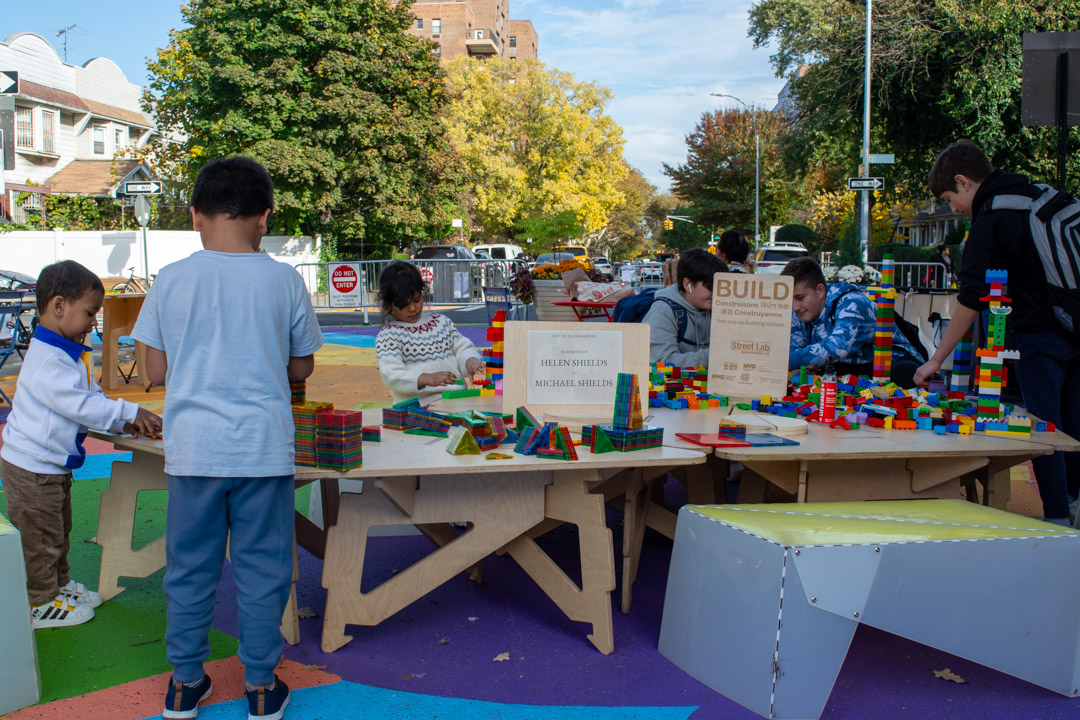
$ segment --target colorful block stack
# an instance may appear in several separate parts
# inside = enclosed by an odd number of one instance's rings
[[[296,380],[290,378],[291,404],[295,405],[306,401],[306,380]]]
[[[727,406],[728,402],[726,397],[707,394],[707,375],[704,367],[680,367],[658,362],[651,366],[649,380],[648,403],[650,407],[664,407],[672,409],[688,409],[695,410]]]
[[[483,358],[486,365],[486,379],[490,384],[491,394],[502,395],[502,386],[504,362],[504,331],[506,320],[506,310],[498,310],[492,318],[490,326],[487,330],[486,339],[492,343],[492,347],[483,353]]]
[[[317,412],[317,466],[322,469],[345,471],[362,467],[363,428],[361,411],[325,409]]]
[[[390,408],[384,409],[382,413],[383,427],[391,430],[404,431],[410,428],[407,417],[408,409],[414,407],[420,407],[418,398],[411,398],[395,404]]]
[[[876,302],[876,322],[873,364],[873,378],[880,382],[888,382],[891,376],[891,363],[893,336],[895,324],[895,303],[897,296],[894,286],[894,263],[892,255],[884,255],[882,262],[882,274],[880,287],[871,288],[871,298]]]
[[[955,348],[952,355],[952,369],[948,394],[951,399],[963,399],[967,392],[970,384],[973,356],[973,347],[974,325],[971,325]]]
[[[612,424],[616,428],[626,430],[634,430],[643,427],[643,418],[637,379],[637,375],[632,373],[619,373],[617,377],[614,413]]]
[[[334,409],[333,403],[306,401],[292,405],[294,428],[295,465],[302,467],[317,467],[317,412]]]
[[[459,426],[453,426],[448,433],[449,441],[446,448],[447,452],[453,455],[477,455],[481,453],[481,450],[472,434],[465,427]]]
[[[1004,295],[1003,286],[1008,282],[1008,274],[1006,270],[986,270],[986,281],[990,287],[989,294],[979,299],[989,303],[990,320],[986,348],[978,350],[975,354],[980,358],[977,378],[978,390],[977,418],[998,420],[1004,417],[1000,399],[1001,388],[1005,383],[1004,359],[1018,359],[1018,352],[1004,349],[1007,316],[1011,312],[1010,299]]]
[[[615,428],[613,424],[585,425],[582,431],[582,444],[588,444],[594,453],[605,452],[608,445],[614,450],[625,452],[661,447],[663,442],[663,428],[654,426],[644,426],[635,430]]]
[[[381,427],[377,425],[370,426],[363,426],[362,431],[362,437],[364,442],[381,442]]]

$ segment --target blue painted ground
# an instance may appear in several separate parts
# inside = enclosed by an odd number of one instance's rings
[[[371,335],[338,333],[336,332],[323,332],[324,341],[329,344],[341,345],[359,348],[371,349],[375,348],[375,336]]]
[[[322,718],[345,720],[364,718],[378,718],[382,720],[442,720],[448,718],[468,718],[472,720],[562,720],[571,717],[582,720],[687,720],[696,707],[617,707],[516,705],[423,695],[372,687],[347,681],[292,691],[286,715],[291,720],[316,720]],[[243,717],[247,710],[246,699],[200,707],[199,718],[206,720],[233,720]]]

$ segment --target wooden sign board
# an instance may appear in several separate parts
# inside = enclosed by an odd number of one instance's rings
[[[649,325],[633,323],[526,322],[506,322],[504,333],[504,368],[502,405],[504,412],[513,412],[517,407],[525,406],[536,416],[550,422],[559,422],[576,429],[585,424],[611,422],[614,408],[614,393],[617,374],[621,372],[636,372],[643,409],[648,407]]]
[[[743,398],[759,398],[763,395],[781,397],[786,395],[792,306],[793,278],[787,276],[728,273],[717,273],[714,277],[713,303],[707,391],[712,394]]]

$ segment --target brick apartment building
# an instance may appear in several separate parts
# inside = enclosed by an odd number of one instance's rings
[[[416,36],[428,38],[437,43],[440,57],[446,59],[465,54],[481,58],[538,59],[538,36],[530,20],[508,20],[509,0],[467,0],[436,2],[418,0],[411,8],[416,19],[410,33]]]

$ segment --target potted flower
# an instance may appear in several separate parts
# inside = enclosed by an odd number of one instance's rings
[[[584,269],[583,265],[575,259],[566,259],[556,264],[545,264],[536,266],[532,269],[522,268],[510,279],[510,293],[523,304],[536,304],[537,319],[547,321],[577,321],[577,316],[571,308],[554,306],[550,303],[572,299],[566,293],[562,278],[562,274],[573,269]],[[593,281],[602,282],[602,275],[596,271],[584,270]]]

